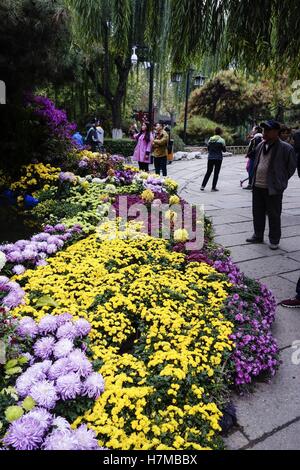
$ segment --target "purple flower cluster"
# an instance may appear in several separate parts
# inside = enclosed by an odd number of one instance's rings
[[[223,260],[218,260],[214,261],[213,266],[218,272],[226,274],[230,282],[234,284],[235,285],[239,285],[243,284],[244,276],[240,271],[236,264],[234,264],[234,263],[230,257]]]
[[[143,181],[143,184],[144,188],[152,191],[157,193],[164,192],[165,192],[165,189],[163,187],[163,181],[161,178],[157,178],[150,176],[149,175],[148,179]]]
[[[131,185],[133,182],[136,172],[130,169],[126,169],[128,170],[115,170],[114,177],[114,182],[119,185]]]
[[[26,100],[28,105],[34,108],[34,114],[38,117],[46,124],[53,136],[59,139],[66,139],[71,141],[72,136],[76,129],[76,124],[68,122],[67,116],[65,111],[57,109],[52,101],[46,97],[40,96],[27,95]]]
[[[63,183],[65,182],[69,182],[72,183],[76,182],[77,178],[75,174],[71,172],[61,172],[59,176],[59,181]]]
[[[101,450],[98,445],[95,432],[92,430],[88,429],[86,425],[82,425],[77,429],[73,430],[67,420],[59,416],[55,416],[43,408],[37,407],[12,423],[9,428],[3,440],[3,443],[7,449],[22,450],[28,451],[29,450]]]
[[[125,158],[121,155],[111,155],[109,159],[111,165],[113,169],[122,169],[125,163]]]
[[[246,279],[245,284],[240,293],[236,292],[227,299],[225,310],[226,315],[235,325],[235,331],[231,338],[235,343],[235,349],[231,358],[234,364],[235,374],[235,385],[240,386],[251,383],[253,379],[263,373],[271,375],[275,374],[279,364],[278,356],[279,350],[276,341],[271,333],[271,327],[275,318],[276,302],[272,293],[263,285],[257,284],[249,287]]]
[[[65,243],[71,240],[74,235],[80,233],[82,229],[78,224],[69,229],[62,224],[58,224],[55,226],[46,226],[43,232],[33,236],[30,240],[20,240],[14,243],[3,245],[0,246],[7,259],[7,263],[13,265],[11,268],[13,274],[21,275],[26,269],[38,266],[42,266],[46,264],[46,258],[62,249]]]
[[[57,316],[45,315],[38,325],[31,317],[23,317],[20,321],[16,332],[22,339],[30,338],[35,341],[32,347],[32,353],[30,365],[18,378],[16,382],[16,391],[21,399],[30,396],[34,399],[37,405],[48,410],[55,408],[59,401],[71,400],[84,396],[95,399],[99,398],[104,389],[104,381],[101,375],[93,371],[91,363],[83,350],[75,346],[74,342],[81,339],[89,334],[91,327],[88,321],[83,318],[73,322],[71,314],[64,314]]]
[[[17,282],[11,281],[5,276],[0,276],[0,306],[11,310],[24,303],[25,292],[21,288]]]

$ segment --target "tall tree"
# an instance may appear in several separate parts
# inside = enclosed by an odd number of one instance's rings
[[[170,0],[159,0],[155,2],[144,0],[66,0],[71,10],[73,17],[74,31],[76,40],[81,47],[88,52],[90,59],[87,64],[87,69],[100,95],[104,97],[112,112],[113,128],[121,129],[122,104],[126,95],[126,88],[131,65],[132,46],[136,45],[143,46],[147,45],[147,50],[144,59],[150,61],[162,60],[166,53],[167,29],[167,15]],[[141,57],[141,49],[138,49],[138,53]]]
[[[60,80],[62,76],[69,77],[71,68],[66,59],[71,38],[68,18],[60,0],[51,0],[47,2],[43,0],[0,0],[0,79],[5,81],[7,86],[7,97],[9,102],[15,101],[20,98],[20,94],[27,88],[32,89],[37,85],[54,80]]]
[[[300,46],[300,37],[298,33],[300,26],[299,4],[298,0],[206,0],[171,0],[171,28],[170,35],[173,59],[176,62],[185,63],[197,56],[209,52],[213,54],[221,54],[224,66],[232,63],[246,68],[254,72],[258,65],[275,63],[278,69],[284,69],[289,68],[292,76],[296,76],[299,72]],[[181,39],[176,42],[176,37]]]

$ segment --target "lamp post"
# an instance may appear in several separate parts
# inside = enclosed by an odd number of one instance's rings
[[[149,114],[149,122],[152,127],[153,124],[153,108],[154,86],[154,72],[155,66],[153,61],[149,62],[148,62],[144,60],[144,67],[149,70],[149,106],[148,110]],[[139,59],[136,53],[136,49],[140,48],[141,49],[145,51],[149,52],[148,48],[146,47],[139,46],[135,46],[132,48],[133,52],[131,58],[131,62],[133,66],[137,65],[139,61]]]
[[[184,132],[183,139],[185,144],[187,144],[187,132],[188,110],[188,103],[190,92],[192,78],[194,81],[194,86],[199,87],[203,86],[205,82],[206,77],[201,74],[199,74],[193,78],[193,74],[195,71],[191,68],[190,68],[187,73],[186,88],[185,105],[184,126]],[[171,77],[171,81],[174,83],[180,83],[182,80],[182,73],[173,73]]]

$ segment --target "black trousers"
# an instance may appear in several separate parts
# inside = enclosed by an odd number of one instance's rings
[[[297,296],[296,296],[300,301],[300,278],[299,278],[296,289]]]
[[[213,184],[212,187],[214,189],[216,188],[219,176],[220,171],[222,164],[222,160],[221,160],[212,159],[208,160],[207,172],[204,178],[202,185],[203,188],[205,188],[208,182],[213,171],[214,170]]]
[[[161,170],[163,175],[163,176],[167,176],[167,157],[154,157],[155,174],[160,175]]]
[[[142,162],[138,162],[139,166],[139,169],[142,171],[149,172],[149,163]]]
[[[263,238],[266,224],[266,216],[268,216],[269,222],[269,239],[271,244],[279,244],[281,237],[281,222],[282,204],[283,194],[270,196],[267,189],[258,188],[254,186],[253,191],[253,210],[254,232],[257,238]]]

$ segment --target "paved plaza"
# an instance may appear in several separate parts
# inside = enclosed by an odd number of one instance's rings
[[[271,251],[267,243],[263,245],[249,245],[244,240],[253,233],[251,206],[252,193],[240,188],[239,180],[246,177],[246,158],[239,156],[224,158],[218,187],[221,192],[214,193],[210,191],[211,180],[204,193],[199,190],[206,169],[207,159],[174,162],[168,167],[169,175],[180,183],[180,195],[190,203],[203,204],[207,215],[211,216],[214,224],[217,242],[230,249],[234,260],[245,274],[266,284],[274,293],[278,301],[295,295],[296,283],[300,274],[300,180],[297,174],[292,178],[288,189],[285,193],[282,219],[283,237],[278,251]],[[226,440],[226,444],[229,449],[251,449],[262,450],[266,449],[295,450],[300,448],[300,365],[293,365],[292,354],[296,351],[292,344],[300,338],[300,309],[290,310],[278,306],[273,332],[279,344],[282,364],[277,374],[269,383],[258,383],[254,393],[242,396],[234,395],[233,400],[236,406],[239,426]],[[265,241],[269,241],[266,233]]]

